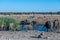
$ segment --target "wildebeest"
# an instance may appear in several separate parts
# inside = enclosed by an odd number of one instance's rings
[[[29,21],[28,20],[24,20],[20,22],[19,25],[21,26],[16,30],[22,30],[20,31],[25,30],[30,30],[31,28],[30,29],[31,26]]]
[[[37,30],[37,22],[35,21],[30,22],[32,23],[33,29],[33,30]]]
[[[15,30],[14,27],[14,23],[10,23],[9,25],[9,29],[14,31]]]
[[[8,28],[11,26],[7,25],[6,27],[6,31],[7,31],[11,30]]]
[[[44,26],[46,27],[47,31],[51,31],[51,25],[50,21],[46,21]]]
[[[5,25],[3,23],[1,26],[1,30],[5,30]]]
[[[59,29],[59,20],[54,20],[53,25],[53,30],[55,30]]]

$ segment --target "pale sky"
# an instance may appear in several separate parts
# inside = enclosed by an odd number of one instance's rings
[[[53,12],[60,11],[60,0],[0,0],[0,12]]]

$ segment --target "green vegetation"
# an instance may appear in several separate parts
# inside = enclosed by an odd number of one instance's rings
[[[1,15],[13,15],[11,14],[16,15],[20,15],[25,14],[29,15],[30,14],[53,14],[51,15],[56,14],[60,15],[60,11],[56,12],[0,12]]]
[[[18,25],[17,21],[16,20],[16,19],[8,17],[0,17],[0,25],[2,25],[2,24],[6,26],[10,24],[8,23],[14,23],[14,27],[15,29]]]

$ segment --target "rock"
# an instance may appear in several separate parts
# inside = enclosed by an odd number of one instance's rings
[[[43,38],[40,36],[43,36],[43,32],[42,34],[41,32],[39,36],[38,34],[38,38]]]
[[[43,33],[39,34],[42,35],[43,35]]]
[[[35,35],[33,36],[29,36],[32,38],[42,38],[41,35]]]
[[[47,39],[49,37],[42,37],[43,39]]]

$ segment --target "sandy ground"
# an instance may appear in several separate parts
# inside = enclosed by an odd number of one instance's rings
[[[34,31],[26,31],[28,32],[24,31],[13,31],[15,32],[11,31],[0,31],[0,40],[60,40],[60,33],[47,32]],[[41,33],[43,33],[42,37],[41,35],[42,38],[31,38],[31,36],[37,36]]]

